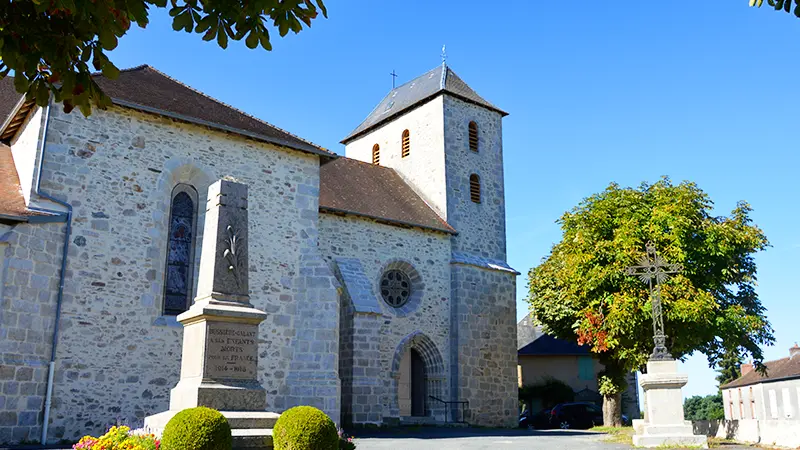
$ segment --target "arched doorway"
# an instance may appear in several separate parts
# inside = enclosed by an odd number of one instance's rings
[[[425,363],[423,358],[417,350],[413,348],[408,348],[404,354],[400,362],[398,391],[398,400],[401,417],[421,417],[427,415],[426,407],[427,391],[426,380],[427,380]]]
[[[445,380],[444,364],[441,355],[433,342],[421,332],[416,332],[408,336],[398,345],[393,362],[393,371],[396,391],[394,415],[401,417],[423,417],[430,416],[438,418],[443,412],[439,403],[431,397],[441,398],[444,392]]]

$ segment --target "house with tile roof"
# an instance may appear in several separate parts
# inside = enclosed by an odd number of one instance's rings
[[[602,397],[599,393],[598,379],[604,367],[597,357],[585,346],[546,334],[540,326],[536,325],[534,314],[530,313],[517,323],[518,349],[518,387],[535,385],[549,379],[556,379],[569,386],[575,394],[575,401],[592,402],[602,406]],[[622,395],[622,414],[631,419],[638,418],[640,414],[637,375],[634,371],[626,378],[627,386]],[[530,408],[535,411],[553,405],[544,405],[536,399],[530,399]]]
[[[250,301],[269,316],[259,329],[259,380],[267,391],[268,410],[279,412],[300,404],[318,406],[342,426],[463,421],[482,426],[514,426],[517,420],[515,270],[507,264],[501,109],[488,102],[444,64],[390,91],[356,128],[343,139],[345,157],[210,97],[147,65],[124,70],[116,80],[95,77],[113,105],[86,118],[76,111],[66,114],[58,103],[41,108],[15,92],[10,78],[0,80],[0,395],[0,443],[73,440],[120,422],[140,427],[145,416],[168,408],[169,391],[179,380],[182,327],[174,318],[191,304],[196,290],[208,187],[218,179],[233,179],[249,186]]]
[[[750,419],[765,420],[787,420],[797,422],[795,426],[800,427],[800,347],[796,344],[790,348],[788,357],[772,361],[765,362],[766,372],[755,371],[753,364],[742,364],[740,377],[720,387],[722,392],[725,416],[725,420],[746,420]]]

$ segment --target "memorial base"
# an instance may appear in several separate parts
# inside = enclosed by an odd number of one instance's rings
[[[188,408],[203,406],[218,410],[227,418],[232,431],[234,450],[244,449],[261,450],[272,449],[272,429],[280,414],[264,411],[266,404],[266,392],[257,380],[258,342],[258,325],[266,317],[265,313],[254,308],[248,303],[226,301],[218,298],[207,298],[198,301],[186,312],[178,316],[178,321],[184,325],[183,349],[181,365],[181,379],[170,394],[170,410],[145,418],[145,428],[154,434],[161,435],[167,423],[179,412]]]
[[[272,430],[280,415],[276,413],[263,411],[220,411],[226,418],[232,430],[233,442],[233,450],[267,450],[273,448],[272,435]],[[145,428],[150,432],[160,436],[163,432],[165,426],[179,410],[171,410],[150,416],[145,418]]]
[[[647,363],[647,374],[641,376],[640,383],[646,398],[646,420],[634,420],[634,429],[633,444],[638,447],[667,447],[671,446],[708,448],[707,437],[702,435],[694,435],[691,422],[684,420],[681,388],[688,382],[688,375],[677,373],[677,362],[673,360],[651,361]]]

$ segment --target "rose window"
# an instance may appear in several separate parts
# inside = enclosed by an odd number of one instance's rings
[[[408,276],[403,272],[399,270],[388,270],[383,275],[381,279],[380,288],[381,294],[385,302],[391,306],[397,308],[403,306],[408,300],[411,293],[411,284]]]

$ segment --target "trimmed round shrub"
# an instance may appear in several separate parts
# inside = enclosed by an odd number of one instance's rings
[[[165,426],[160,446],[164,450],[232,450],[232,440],[231,429],[226,418],[219,412],[213,409],[205,407],[196,407],[183,410],[176,414]]]
[[[339,436],[334,422],[324,413],[316,408],[308,406],[299,406],[290,409],[281,414],[273,429],[273,444],[275,450],[339,450]]]

